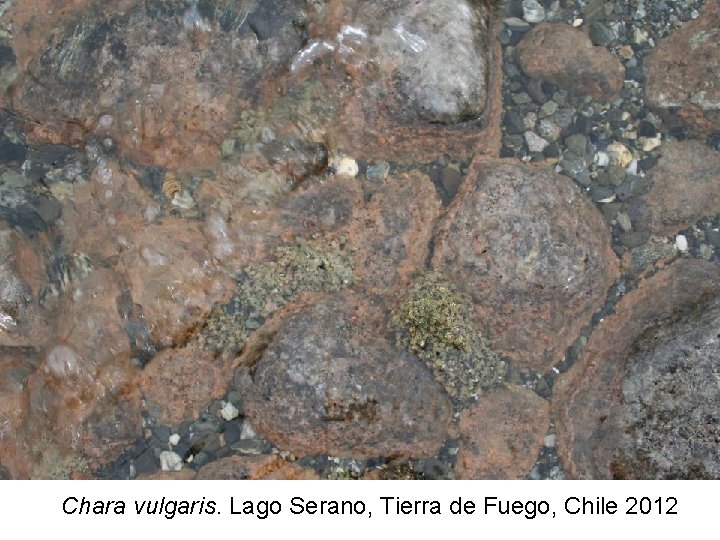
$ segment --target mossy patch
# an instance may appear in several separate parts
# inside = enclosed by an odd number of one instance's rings
[[[470,401],[482,391],[496,386],[503,380],[506,370],[505,364],[497,354],[487,346],[481,333],[473,322],[473,309],[468,300],[454,289],[450,282],[438,273],[430,272],[418,277],[410,288],[400,307],[392,317],[391,325],[396,334],[396,346],[414,353],[424,361],[451,397],[461,402]]]
[[[337,247],[323,248],[310,243],[301,242],[293,246],[280,247],[276,250],[274,260],[252,266],[244,271],[231,301],[217,310],[208,319],[202,332],[203,342],[217,351],[224,350],[235,354],[242,349],[250,333],[261,326],[268,317],[299,294],[306,292],[335,292],[352,282],[352,267],[347,259]]]

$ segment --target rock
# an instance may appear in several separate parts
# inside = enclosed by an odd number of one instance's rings
[[[0,467],[5,473],[5,477],[13,479],[29,478],[32,474],[33,461],[28,454],[30,446],[25,439],[25,431],[22,424],[26,421],[28,410],[27,394],[25,390],[28,378],[37,368],[41,360],[37,351],[29,347],[0,347],[0,416],[3,420],[0,429]]]
[[[624,73],[622,65],[607,49],[593,46],[587,35],[562,23],[541,23],[528,32],[516,48],[517,60],[521,68],[528,76],[538,78],[555,84],[564,89],[582,95],[590,95],[597,99],[608,100],[623,87]]]
[[[646,193],[629,201],[628,214],[637,228],[659,234],[670,236],[693,224],[703,217],[714,215],[720,211],[720,154],[698,141],[693,140],[681,141],[672,140],[664,144],[661,149],[662,155],[657,165],[649,172]]]
[[[223,419],[229,422],[230,421],[239,416],[239,409],[230,402],[225,402],[220,412]]]
[[[633,160],[632,152],[624,145],[618,142],[614,142],[607,146],[606,151],[610,158],[610,162],[614,165],[617,165],[623,168],[628,167]]]
[[[596,328],[577,362],[555,385],[552,402],[553,415],[556,420],[559,456],[571,478],[631,478],[719,477],[715,419],[707,421],[717,414],[718,390],[701,371],[711,369],[708,362],[717,364],[717,338],[720,313],[717,301],[720,290],[720,271],[716,265],[695,260],[680,260],[653,276],[640,282],[639,287],[622,298],[611,315]]]
[[[389,292],[396,288],[402,289],[409,281],[412,274],[422,267],[428,254],[428,247],[432,234],[433,225],[443,205],[434,187],[426,175],[414,171],[390,177],[354,220],[348,234],[348,242],[353,253],[354,276],[373,294]]]
[[[221,480],[260,479],[277,472],[282,469],[285,462],[276,455],[244,456],[234,455],[227,457],[218,459],[200,468],[197,475],[197,479],[204,480]]]
[[[522,5],[523,13],[523,17],[526,22],[531,23],[537,23],[542,22],[545,18],[545,11],[542,5],[536,0],[523,0]]]
[[[129,247],[121,257],[121,263],[127,272],[129,289],[133,303],[141,309],[152,341],[164,347],[171,347],[185,342],[187,338],[205,319],[215,304],[228,299],[234,286],[234,281],[228,278],[205,247],[206,240],[198,224],[167,218],[160,224],[153,224],[126,236]]]
[[[113,2],[101,0],[93,10],[79,10],[58,22],[45,47],[28,65],[29,74],[18,83],[15,108],[61,131],[65,123],[75,123],[86,129],[98,127],[103,136],[108,135],[127,153],[139,159],[165,164],[182,161],[195,165],[220,156],[217,143],[257,95],[252,92],[264,81],[285,66],[302,45],[306,37],[299,21],[305,20],[304,2],[297,0],[280,0],[273,2],[273,15],[267,20],[262,3],[255,2],[241,11],[215,0],[204,1],[200,12],[195,4],[130,1],[124,10],[104,9]],[[114,119],[110,126],[95,126],[94,121],[107,113]]]
[[[529,152],[543,152],[549,143],[544,139],[531,131],[526,131],[524,135],[528,148]]]
[[[192,344],[180,349],[167,349],[157,354],[143,370],[139,380],[139,385],[145,399],[147,410],[159,423],[174,426],[185,420],[197,419],[212,400],[221,398],[226,392],[232,380],[232,367],[219,359],[215,359],[212,352],[198,347]]]
[[[181,457],[174,452],[170,451],[164,451],[160,453],[160,465],[162,471],[178,471],[182,470],[183,466],[183,461]]]
[[[688,250],[688,243],[687,238],[683,235],[677,235],[675,240],[675,244],[678,250],[682,252],[687,252]]]
[[[549,403],[528,389],[510,386],[485,395],[475,404],[461,414],[459,421],[459,447],[455,471],[457,479],[518,479],[526,475],[532,468],[542,447],[549,425]]]
[[[720,25],[720,1],[709,0],[697,20],[686,23],[678,30],[663,40],[649,55],[645,63],[645,71],[647,76],[645,94],[648,105],[657,111],[669,127],[686,126],[695,136],[704,137],[720,130],[720,42],[717,38],[717,29]]]
[[[333,231],[348,226],[357,214],[362,204],[362,193],[358,182],[348,178],[334,178],[321,183],[315,183],[306,187],[302,186],[291,194],[280,203],[282,211],[280,218],[282,224],[291,227],[298,236],[302,235]]]
[[[611,249],[609,234],[601,214],[569,179],[543,169],[526,167],[510,162],[488,162],[476,166],[440,225],[432,261],[433,268],[445,274],[460,290],[471,296],[481,326],[492,348],[522,365],[544,371],[563,358],[565,349],[573,342],[594,311],[602,305],[607,290],[618,274],[618,263]]]
[[[481,4],[468,1],[442,0],[432,0],[423,2],[401,2],[399,8],[390,8],[382,21],[381,43],[379,50],[381,65],[396,66],[392,74],[395,90],[399,94],[401,114],[409,118],[416,117],[427,121],[452,124],[480,117],[485,110],[488,91],[488,10]]]
[[[345,294],[328,296],[286,318],[251,371],[241,369],[235,379],[246,394],[245,411],[254,428],[278,447],[297,455],[328,454],[347,457],[398,455],[416,457],[433,455],[442,444],[450,416],[450,406],[440,387],[413,355],[396,350],[377,330],[382,323],[382,314],[365,299]]]

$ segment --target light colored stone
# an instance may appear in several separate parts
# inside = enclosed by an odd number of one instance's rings
[[[237,407],[230,402],[225,402],[225,403],[220,411],[222,418],[227,421],[231,421],[239,416],[239,411]]]
[[[183,462],[181,456],[174,452],[170,451],[164,451],[160,453],[160,463],[162,471],[178,471],[182,470],[183,466]]]

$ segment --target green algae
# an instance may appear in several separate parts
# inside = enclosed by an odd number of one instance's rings
[[[277,248],[273,261],[261,263],[247,268],[240,277],[238,285],[230,302],[213,312],[207,320],[201,334],[204,344],[216,350],[236,353],[240,351],[251,333],[262,325],[267,318],[298,295],[307,292],[335,292],[352,283],[352,267],[341,251],[335,247],[324,248],[311,243],[300,242],[296,245]]]
[[[415,354],[424,361],[435,377],[444,387],[449,395],[460,402],[467,402],[473,399],[480,393],[501,383],[505,375],[506,367],[501,358],[489,347],[475,324],[472,305],[463,295],[459,294],[443,276],[434,272],[428,272],[418,277],[408,291],[401,305],[390,321],[396,336],[396,345]]]

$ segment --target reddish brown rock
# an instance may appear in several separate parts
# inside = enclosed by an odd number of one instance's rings
[[[703,137],[720,130],[720,42],[718,35],[720,24],[720,1],[708,0],[697,20],[688,22],[660,43],[649,55],[645,63],[646,83],[645,92],[647,104],[657,110],[669,126],[685,126],[697,136]]]
[[[139,380],[140,387],[149,413],[153,415],[161,424],[176,425],[185,420],[197,419],[202,411],[209,405],[212,400],[221,398],[232,381],[232,367],[225,363],[220,359],[216,359],[211,351],[201,349],[193,343],[181,349],[167,349],[157,354],[143,370]]]
[[[127,236],[128,248],[121,258],[121,265],[127,273],[129,289],[133,302],[141,308],[143,317],[147,321],[151,339],[164,347],[183,345],[204,321],[216,303],[227,301],[235,285],[234,281],[225,274],[206,248],[206,240],[198,224],[167,218],[160,224],[154,224]]]
[[[93,9],[75,11],[54,24],[56,31],[43,39],[45,46],[28,64],[28,75],[18,82],[12,102],[14,108],[60,131],[69,123],[77,124],[81,130],[96,129],[100,135],[112,135],[123,150],[141,160],[151,159],[164,165],[182,162],[189,164],[207,163],[219,157],[218,143],[256,98],[258,86],[286,65],[302,46],[304,37],[299,21],[305,20],[304,3],[297,0],[275,2],[271,25],[261,5],[254,5],[246,12],[220,2],[207,2],[200,10],[195,4],[135,1],[117,4],[106,0],[95,0]]]
[[[412,355],[396,350],[383,335],[384,318],[382,313],[365,299],[347,294],[325,297],[287,317],[253,367],[241,369],[236,377],[239,388],[246,394],[245,411],[254,428],[277,446],[298,455],[326,454],[346,456],[400,455],[410,457],[434,455],[444,440],[451,410],[447,399],[428,371]]]
[[[304,236],[337,230],[347,226],[362,205],[362,193],[360,185],[355,179],[339,178],[331,178],[323,182],[314,184],[306,188],[302,186],[295,192],[289,195],[281,203],[281,212],[280,220],[283,225],[291,228],[295,234]]]
[[[36,369],[40,361],[39,356],[36,350],[28,347],[0,347],[0,470],[4,470],[7,478],[27,478],[31,476],[33,464],[24,435],[23,424],[26,419],[28,408],[26,386],[28,378]]]
[[[460,479],[515,479],[524,477],[532,468],[537,458],[549,426],[549,403],[530,390],[519,387],[508,387],[487,394],[481,397],[479,402],[462,413],[459,420],[460,443],[456,467],[456,477]]]
[[[640,350],[644,338],[649,338],[651,343],[658,342],[656,330],[682,319],[708,302],[720,294],[720,269],[714,264],[691,260],[681,260],[640,283],[637,289],[626,295],[618,304],[613,315],[604,320],[593,333],[578,361],[555,385],[552,402],[553,413],[557,426],[559,455],[569,476],[576,478],[605,478],[633,476],[641,471],[627,469],[626,453],[635,454],[634,442],[630,441],[632,410],[627,408],[627,399],[635,400],[627,378],[628,361]],[[650,366],[650,373],[661,369],[659,361],[655,367]],[[683,355],[687,357],[696,347],[690,346]],[[658,456],[649,455],[642,459],[651,462]],[[672,470],[673,464],[665,462],[665,467]],[[663,451],[659,446],[653,452]]]
[[[279,456],[275,455],[243,456],[236,455],[218,459],[200,468],[197,475],[197,480],[227,480],[258,479],[263,478],[279,469],[284,462]]]
[[[598,99],[608,100],[623,87],[624,77],[624,70],[620,61],[605,48],[594,46],[586,33],[562,23],[541,23],[528,32],[516,48],[517,61],[526,75],[553,83],[566,90],[581,95],[590,95]]]
[[[45,266],[43,258],[36,246],[25,236],[6,227],[4,223],[0,222],[0,345],[13,346],[36,346],[47,339],[48,326],[42,317],[37,304],[41,288],[45,281]]]
[[[635,228],[639,230],[649,230],[654,233],[668,236],[673,235],[697,222],[701,218],[714,215],[720,212],[720,154],[695,139],[685,141],[669,141],[661,147],[662,156],[656,166],[650,171],[647,192],[629,202],[627,211]]]
[[[441,210],[441,202],[433,185],[427,176],[416,171],[389,178],[357,216],[348,234],[349,242],[354,255],[354,275],[372,294],[386,293],[396,287],[402,288],[408,284],[412,274],[422,269],[428,256],[430,241],[434,224]]]
[[[576,338],[580,330],[603,303],[608,289],[618,275],[618,262],[611,248],[610,235],[602,216],[588,198],[567,178],[545,169],[528,167],[511,162],[484,162],[472,169],[460,193],[441,223],[435,244],[432,266],[443,273],[474,301],[476,313],[493,349],[522,365],[545,371],[563,358],[566,349]]]

